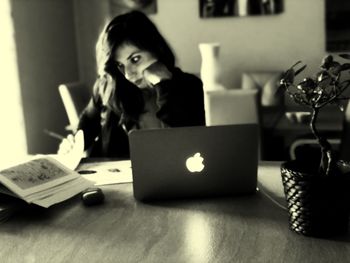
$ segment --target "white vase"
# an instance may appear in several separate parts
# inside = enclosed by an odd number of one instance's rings
[[[199,48],[202,60],[200,73],[201,79],[203,83],[204,97],[205,117],[207,125],[210,123],[210,112],[208,100],[208,92],[223,90],[224,88],[221,83],[221,76],[219,59],[220,43],[200,43]]]
[[[202,61],[201,62],[200,76],[203,83],[203,88],[205,92],[210,91],[220,90],[224,89],[221,83],[221,70],[219,60],[220,43],[200,43],[199,48],[201,56]]]

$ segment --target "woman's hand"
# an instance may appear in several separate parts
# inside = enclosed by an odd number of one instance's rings
[[[77,167],[81,160],[81,158],[85,157],[84,148],[84,134],[82,130],[78,130],[78,132],[74,135],[71,134],[67,136],[67,137],[63,139],[59,146],[58,153],[55,157],[56,160],[63,164],[67,167],[73,170]]]
[[[67,137],[62,140],[59,146],[58,150],[58,154],[67,154],[73,149],[74,143],[74,136],[71,134],[70,133]]]
[[[164,80],[173,78],[172,77],[172,74],[162,62],[156,61],[146,68],[143,72],[144,77],[145,81],[151,85],[149,86],[153,86]]]
[[[75,135],[71,134],[70,134],[65,138],[62,141],[59,146],[58,153],[58,154],[63,155],[74,153],[78,155],[84,153],[84,134],[82,130],[78,130],[78,131]]]

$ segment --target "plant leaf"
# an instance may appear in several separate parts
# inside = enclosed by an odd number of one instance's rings
[[[292,68],[289,69],[285,72],[284,73],[281,80],[281,84],[283,84],[283,82],[292,83],[293,83],[295,75],[294,69]]]
[[[341,71],[347,70],[350,69],[350,63],[343,63],[345,64],[341,65]]]
[[[307,66],[308,65],[305,65],[299,69],[295,71],[295,76],[302,72]]]
[[[345,59],[349,59],[350,61],[350,54],[339,54],[339,56]]]
[[[328,55],[322,59],[322,61],[321,68],[326,69],[327,69],[331,66],[330,65],[333,61],[333,57],[332,55]]]
[[[293,68],[297,65],[301,63],[303,61],[298,60],[300,61],[298,61],[290,68]]]

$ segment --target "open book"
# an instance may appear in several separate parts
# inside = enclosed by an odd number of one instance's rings
[[[36,158],[0,171],[0,193],[2,193],[14,196],[24,200],[29,203],[33,203],[46,208],[52,205],[63,201],[79,193],[89,187],[94,183],[84,178],[80,174],[64,165],[49,155],[43,155]]]

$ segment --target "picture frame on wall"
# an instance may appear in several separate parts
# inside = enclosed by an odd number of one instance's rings
[[[225,17],[235,17],[257,15],[272,15],[282,13],[284,8],[283,0],[199,0],[200,12],[200,18]]]
[[[132,10],[138,10],[143,12],[146,14],[153,14],[157,13],[157,0],[109,0],[110,10],[112,16],[118,15],[121,14],[128,12]]]

